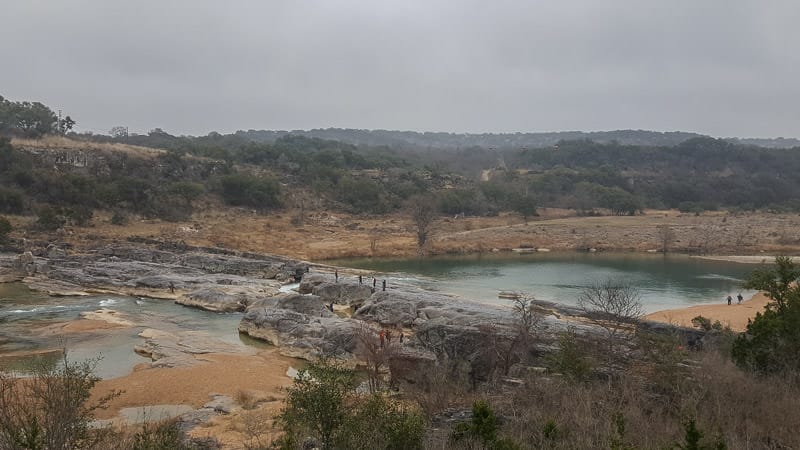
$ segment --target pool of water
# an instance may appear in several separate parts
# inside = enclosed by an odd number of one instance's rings
[[[36,356],[6,356],[11,354],[67,348],[70,359],[78,361],[100,357],[95,371],[98,376],[105,378],[126,375],[136,364],[149,361],[134,352],[134,346],[143,341],[138,335],[144,328],[154,328],[174,333],[201,330],[213,337],[235,345],[260,346],[264,344],[239,334],[237,328],[241,317],[240,313],[220,314],[182,306],[166,300],[108,295],[97,295],[81,297],[51,297],[29,289],[22,283],[0,284],[0,369],[23,371],[35,360],[47,364],[57,364],[62,356],[57,352],[49,351]],[[60,333],[55,325],[80,318],[82,312],[94,311],[104,308],[114,310],[123,318],[132,322],[137,326],[115,328],[82,333]]]
[[[349,267],[371,270],[385,274],[387,279],[413,283],[425,288],[454,294],[488,303],[507,304],[508,300],[498,299],[500,291],[523,291],[539,299],[574,305],[581,290],[590,284],[611,278],[624,280],[638,289],[647,312],[706,303],[723,302],[728,295],[735,297],[740,291],[747,299],[755,292],[741,289],[740,283],[754,269],[754,265],[705,260],[681,255],[661,255],[617,253],[553,253],[524,254],[488,254],[465,256],[443,256],[409,259],[352,259],[331,261],[331,263]]]

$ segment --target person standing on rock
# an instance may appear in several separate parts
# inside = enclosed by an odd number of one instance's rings
[[[363,284],[362,274],[361,276],[360,274],[358,278],[359,280],[359,285]]]
[[[392,336],[391,329],[387,329],[386,332],[386,340],[389,345],[391,344],[391,340]]]
[[[170,282],[169,284],[169,288],[171,293],[174,293],[174,289],[175,287],[173,282]]]
[[[374,276],[373,279],[373,288],[376,288],[377,279]]]
[[[384,348],[385,338],[385,330],[382,329],[379,334],[380,342],[380,347],[383,348]]]
[[[338,283],[338,270],[335,270],[335,282]]]
[[[382,291],[386,291],[386,280],[383,280],[382,283]]]
[[[402,344],[403,344],[404,338],[404,332],[401,330],[399,338],[399,343]]]

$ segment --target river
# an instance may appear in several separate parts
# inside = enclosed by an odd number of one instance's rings
[[[98,295],[75,297],[52,297],[29,289],[22,283],[0,284],[0,357],[0,369],[26,371],[33,357],[27,353],[48,349],[68,348],[70,360],[80,361],[100,357],[95,373],[103,379],[128,374],[134,365],[150,360],[135,353],[133,348],[143,340],[137,335],[147,327],[174,333],[202,330],[211,337],[236,345],[265,345],[239,334],[237,328],[241,317],[240,313],[220,314],[182,306],[168,300],[110,295]],[[116,311],[121,318],[132,322],[134,326],[105,329],[76,333],[62,333],[60,325],[80,318],[83,312],[95,311],[103,308]],[[39,360],[55,364],[59,358],[58,353],[49,352],[38,356]],[[7,356],[20,353],[19,357]]]
[[[502,304],[509,301],[497,298],[500,291],[519,291],[532,294],[536,299],[574,305],[581,290],[588,285],[610,278],[625,280],[639,290],[644,307],[647,312],[683,307],[704,303],[723,302],[728,295],[735,297],[740,292],[747,298],[756,292],[741,289],[740,282],[754,269],[754,265],[700,259],[682,255],[611,253],[552,252],[548,253],[516,254],[503,253],[462,256],[440,256],[410,259],[353,259],[330,261],[330,263],[353,268],[365,269],[388,274],[389,280],[403,280],[430,289],[455,294],[487,303]]]

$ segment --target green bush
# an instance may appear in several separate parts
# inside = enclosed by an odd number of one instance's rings
[[[48,231],[53,231],[64,226],[66,223],[66,219],[60,209],[55,209],[49,206],[45,206],[37,212],[38,218],[35,225],[40,229]]]
[[[24,208],[24,203],[22,194],[16,190],[0,187],[0,212],[11,214],[19,214],[23,212]]]
[[[460,423],[455,427],[451,436],[452,440],[456,442],[465,441],[479,443],[485,447],[497,450],[513,450],[521,448],[515,443],[509,439],[498,438],[499,425],[499,421],[489,404],[486,401],[480,400],[473,403],[472,410],[472,419],[468,422]]]
[[[339,181],[336,190],[337,200],[349,205],[352,210],[359,213],[366,213],[381,214],[386,213],[389,209],[389,203],[387,199],[387,194],[381,185],[367,178],[342,177]]]
[[[587,379],[591,373],[592,369],[592,365],[588,357],[584,346],[578,340],[574,331],[568,331],[560,334],[558,339],[559,343],[558,350],[547,357],[548,369],[552,372],[561,374],[568,379],[574,381],[582,381]]]
[[[797,376],[800,372],[800,297],[800,288],[796,283],[800,275],[800,268],[788,257],[776,257],[776,267],[757,269],[745,282],[744,287],[766,291],[772,302],[766,306],[763,312],[757,314],[755,318],[749,321],[745,332],[738,336],[733,343],[732,356],[737,365],[745,369],[762,374],[785,374]]]
[[[99,380],[93,373],[97,360],[78,362],[69,361],[65,350],[61,362],[57,368],[43,361],[34,364],[31,375],[22,384],[14,376],[0,372],[0,431],[0,448],[11,450],[79,449],[96,447],[108,434],[108,430],[97,429],[90,426],[94,411],[105,407],[119,392],[114,392],[95,401],[90,401],[92,389]]]
[[[280,196],[281,190],[278,181],[270,177],[260,177],[244,174],[234,174],[220,178],[218,184],[218,191],[226,203],[236,206],[247,206],[265,210],[275,208],[281,206]]]
[[[0,217],[0,243],[4,243],[7,239],[8,235],[13,229],[11,223],[4,217]]]
[[[110,220],[111,224],[121,226],[126,225],[128,222],[128,218],[123,212],[119,211],[115,211],[112,216]]]
[[[400,404],[377,395],[365,397],[355,393],[357,381],[355,372],[334,363],[324,361],[312,364],[300,371],[293,384],[287,391],[286,406],[279,419],[285,434],[276,444],[281,448],[288,449],[300,448],[303,441],[311,438],[323,449],[341,448],[354,449],[384,449],[391,450],[410,449],[422,449],[425,430],[425,421],[419,413]]]

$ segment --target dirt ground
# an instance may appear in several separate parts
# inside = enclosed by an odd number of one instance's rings
[[[431,254],[482,252],[524,247],[557,250],[660,251],[666,246],[668,251],[702,254],[729,254],[748,255],[800,252],[800,215],[790,214],[709,212],[698,216],[671,211],[650,211],[634,216],[577,217],[570,210],[544,209],[526,224],[518,214],[503,214],[493,217],[440,218],[436,221],[426,253]],[[384,216],[361,216],[324,212],[308,212],[302,226],[291,224],[296,211],[283,211],[262,215],[246,209],[205,205],[192,221],[181,223],[134,219],[124,226],[111,225],[109,213],[97,212],[89,227],[72,227],[62,236],[38,235],[29,231],[16,231],[14,235],[38,240],[55,238],[69,242],[78,251],[104,245],[110,240],[121,240],[133,236],[181,241],[194,245],[217,246],[248,251],[272,253],[314,261],[351,257],[392,257],[416,255],[418,251],[413,226],[409,218],[401,213]],[[24,230],[31,218],[11,218],[16,226]],[[664,229],[669,230],[664,240]]]
[[[98,419],[110,419],[115,417],[122,408],[156,405],[187,405],[198,409],[211,400],[211,394],[223,394],[244,401],[246,408],[238,408],[228,415],[215,416],[212,420],[193,430],[192,435],[196,437],[212,436],[224,443],[226,448],[241,448],[241,444],[259,434],[268,441],[275,437],[275,431],[270,428],[272,421],[281,408],[284,395],[283,388],[292,384],[286,370],[297,361],[279,355],[277,349],[261,350],[257,355],[237,355],[215,354],[197,355],[198,364],[188,367],[166,368],[152,368],[142,365],[126,376],[100,381],[93,391],[93,400],[97,399],[115,390],[122,391],[121,395],[111,401],[108,409],[101,410],[95,414]]]

